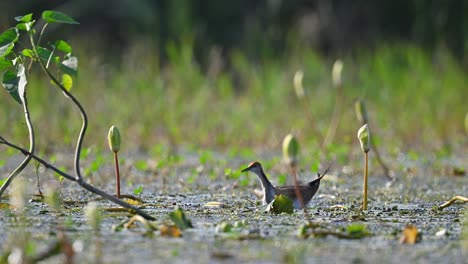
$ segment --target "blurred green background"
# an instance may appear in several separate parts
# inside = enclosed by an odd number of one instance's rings
[[[172,0],[157,1],[103,0],[42,1],[4,0],[0,2],[0,30],[4,31],[15,24],[13,17],[33,12],[38,20],[43,10],[51,9],[72,15],[81,25],[55,25],[47,28],[45,42],[63,38],[72,45],[79,60],[79,73],[72,91],[88,111],[91,125],[84,144],[106,148],[107,129],[112,125],[120,126],[126,147],[150,149],[157,144],[234,150],[249,147],[253,149],[279,149],[283,137],[290,132],[296,134],[305,148],[311,151],[320,147],[328,131],[334,110],[339,120],[335,135],[326,149],[346,152],[352,144],[357,146],[356,132],[360,126],[354,114],[354,99],[365,99],[372,129],[377,132],[377,143],[388,152],[416,149],[435,150],[446,153],[465,146],[464,118],[468,110],[468,83],[466,50],[468,42],[468,1],[389,1],[266,0],[262,1]],[[41,73],[39,68],[33,68],[29,78],[28,92],[33,120],[42,149],[72,146],[80,127],[79,114]],[[22,111],[4,90],[0,99],[0,135],[27,144],[27,130],[22,118]],[[331,67],[337,59],[343,60],[343,93],[339,96],[337,109],[337,90],[331,82]],[[299,70],[304,71],[305,98],[296,97],[292,77]]]

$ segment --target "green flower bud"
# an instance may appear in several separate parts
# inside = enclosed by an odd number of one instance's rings
[[[59,212],[62,206],[62,200],[59,187],[54,184],[49,185],[51,186],[47,186],[46,190],[46,194],[45,199],[46,203],[51,207],[54,212]]]
[[[361,150],[362,148],[363,152],[369,152],[371,143],[370,142],[370,130],[368,125],[366,124],[365,123],[358,131],[357,136],[359,140],[361,145]]]
[[[12,183],[12,193],[10,197],[10,202],[14,207],[16,211],[16,212],[21,213],[24,211],[26,203],[27,187],[27,183],[22,179],[18,179]]]
[[[337,60],[333,65],[332,72],[332,81],[334,86],[337,87],[342,85],[342,76],[343,63],[341,60]]]
[[[290,165],[294,165],[297,163],[298,159],[299,148],[299,144],[296,138],[291,134],[289,134],[284,138],[282,146],[283,154],[283,159],[286,163]]]
[[[361,124],[367,124],[368,122],[368,118],[366,108],[364,103],[362,100],[358,99],[355,103],[355,113],[358,120]]]
[[[102,219],[100,210],[96,202],[89,202],[86,207],[85,210],[85,214],[88,225],[89,225],[93,228],[92,229],[96,231],[100,229],[100,224]]]
[[[111,151],[116,152],[120,151],[121,139],[120,133],[117,127],[113,126],[112,126],[109,131],[108,136],[108,140]]]
[[[294,76],[293,82],[296,95],[299,99],[303,98],[305,94],[302,82],[304,74],[303,72],[299,70],[299,71],[296,72]]]

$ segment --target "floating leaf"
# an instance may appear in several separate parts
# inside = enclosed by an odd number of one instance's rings
[[[346,230],[349,236],[355,238],[361,238],[370,235],[370,233],[364,225],[355,223],[347,226]]]
[[[32,13],[28,13],[30,14],[27,14],[23,16],[16,16],[14,19],[19,22],[30,22],[32,19],[33,14]]]
[[[63,74],[62,77],[62,81],[61,83],[64,88],[68,91],[70,91],[73,85],[73,81],[72,77],[68,74]]]
[[[272,212],[276,214],[286,213],[291,214],[294,212],[293,201],[289,198],[287,196],[280,194],[282,195],[275,195],[275,199],[270,203],[267,210],[268,212]]]
[[[227,233],[232,231],[233,225],[231,223],[225,222],[220,222],[216,227],[215,232],[218,233]]]
[[[17,29],[15,28],[11,28],[0,34],[0,58],[5,56],[9,54],[13,48],[15,43],[18,39],[19,34]]]
[[[72,49],[70,45],[66,42],[62,40],[57,40],[54,44],[55,48],[60,51],[67,53],[71,53],[72,51]]]
[[[10,60],[8,60],[4,58],[0,58],[0,71],[3,71],[8,69],[12,67],[13,66],[13,62]]]
[[[403,234],[400,240],[400,243],[409,244],[415,244],[419,239],[419,234],[417,229],[414,225],[410,224],[408,225],[407,225],[403,231]]]
[[[170,218],[174,223],[176,226],[182,230],[189,228],[193,228],[193,226],[190,220],[186,218],[186,216],[184,212],[180,207],[176,207],[173,212],[172,212],[169,214]]]
[[[63,13],[55,11],[53,11],[47,10],[49,11],[44,11],[42,14],[42,18],[48,23],[56,23],[75,24],[79,24],[79,23],[69,16]]]

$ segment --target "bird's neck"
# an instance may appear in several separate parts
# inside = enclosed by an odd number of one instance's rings
[[[258,177],[261,182],[262,188],[265,196],[264,198],[268,204],[272,199],[274,199],[275,192],[275,188],[274,187],[268,179],[262,169],[258,173],[256,173]]]

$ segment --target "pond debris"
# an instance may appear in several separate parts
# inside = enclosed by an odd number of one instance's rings
[[[159,226],[160,236],[173,237],[182,237],[182,232],[177,226],[165,223],[164,223]]]
[[[193,228],[193,226],[191,222],[186,216],[182,208],[181,208],[177,206],[174,210],[173,212],[169,213],[169,216],[176,226],[182,230],[184,230],[188,228]]]
[[[224,251],[214,251],[216,252],[212,252],[210,256],[211,258],[221,260],[225,260],[229,259],[234,258],[234,255],[228,252]]]
[[[208,202],[204,204],[204,207],[213,208],[229,208],[229,205],[226,204],[221,202],[211,201],[212,202]]]
[[[456,195],[458,196],[455,196],[446,202],[438,206],[438,209],[442,209],[447,207],[453,204],[454,202],[459,201],[466,202],[464,203],[468,202],[468,198],[462,196]]]
[[[216,227],[215,232],[218,233],[227,233],[232,231],[233,227],[234,226],[230,223],[226,222],[220,222]]]
[[[417,227],[411,224],[409,224],[404,228],[403,233],[400,239],[400,243],[405,244],[414,244],[420,241],[421,239],[421,235],[418,231]]]
[[[373,234],[367,230],[366,226],[362,224],[354,223],[349,225],[345,228],[338,229],[324,228],[323,225],[310,223],[305,225],[301,225],[298,230],[298,237],[305,239],[311,236],[315,237],[319,237],[334,236],[341,239],[359,239],[363,238],[367,236],[371,236]]]

